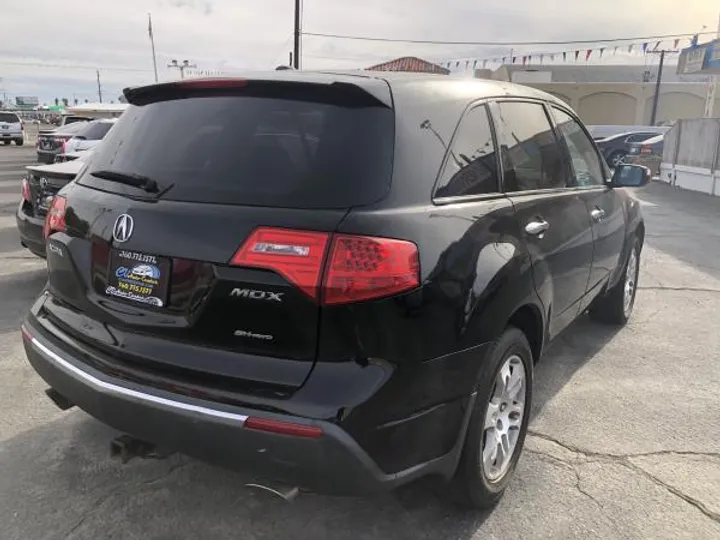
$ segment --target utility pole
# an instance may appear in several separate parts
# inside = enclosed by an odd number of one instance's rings
[[[708,86],[705,103],[704,117],[709,118],[713,116],[713,111],[717,87],[720,77],[716,75],[712,75],[710,79]],[[718,26],[717,33],[716,37],[720,39],[720,15],[718,21]]]
[[[168,68],[175,68],[179,70],[181,79],[184,79],[185,73],[185,69],[193,69],[198,67],[194,64],[190,64],[188,60],[184,60],[181,64],[177,60],[173,59],[170,64],[167,65]]]
[[[152,25],[151,15],[152,14],[148,13],[148,28],[149,38],[151,43],[151,47],[153,62],[155,81],[157,84],[158,80],[158,74],[156,56],[154,38],[153,30]]]
[[[650,125],[654,126],[656,122],[659,99],[662,81],[662,77],[664,65],[665,55],[669,53],[676,53],[679,51],[667,50],[663,49],[658,51],[648,51],[648,54],[660,54],[660,58],[657,77],[655,87],[650,123]]]
[[[96,70],[97,86],[98,92],[99,102],[102,103],[102,92],[100,78],[100,74],[99,69]]]
[[[296,69],[300,69],[300,64],[301,31],[301,0],[295,0],[294,29],[293,67]]]

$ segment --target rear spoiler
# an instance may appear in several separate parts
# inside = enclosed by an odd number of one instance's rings
[[[308,77],[294,71],[288,76],[289,71],[281,70],[276,77],[264,75],[262,79],[251,79],[238,77],[226,78],[197,78],[123,89],[123,93],[129,104],[142,106],[154,102],[204,96],[225,96],[229,95],[294,99],[305,101],[314,101],[352,107],[377,106],[392,107],[392,98],[388,84],[378,79],[357,77],[359,83],[328,77]]]

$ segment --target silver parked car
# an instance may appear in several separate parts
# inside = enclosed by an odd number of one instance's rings
[[[75,134],[72,138],[65,142],[64,153],[70,153],[83,151],[91,149],[98,145],[115,123],[117,119],[98,119],[86,123],[82,129]]]
[[[19,146],[24,145],[24,131],[22,122],[16,113],[8,111],[0,111],[0,139],[5,145],[9,145],[13,141]]]

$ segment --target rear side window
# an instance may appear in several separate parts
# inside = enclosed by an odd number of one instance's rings
[[[461,121],[451,147],[444,170],[442,174],[435,194],[435,198],[466,196],[498,192],[499,188],[497,160],[487,108],[482,105],[469,111]]]
[[[77,135],[83,137],[88,140],[102,140],[113,125],[111,122],[90,122],[77,133]]]
[[[496,120],[498,143],[500,147],[503,170],[503,185],[506,192],[559,188],[566,187],[568,183],[568,170],[562,153],[543,105],[529,102],[501,102],[496,104],[497,116]]]
[[[12,113],[0,112],[0,122],[11,123],[19,123],[20,121],[18,117],[15,113]]]
[[[92,171],[106,170],[149,177],[167,191],[162,197],[170,200],[299,208],[342,208],[375,202],[387,193],[391,179],[394,142],[394,115],[392,110],[380,105],[333,103],[252,95],[248,96],[197,96],[130,106],[114,126],[92,159],[89,173],[79,179],[79,183],[118,193],[131,193],[129,186],[93,178]]]

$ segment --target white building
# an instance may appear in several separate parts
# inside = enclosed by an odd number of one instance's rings
[[[494,71],[478,69],[475,73],[476,77],[510,81],[528,85],[550,93],[562,99],[575,109],[586,124],[646,125],[650,122],[657,72],[657,67],[614,65],[568,65],[504,65]],[[663,74],[656,123],[669,123],[681,118],[698,118],[703,116],[708,76],[677,76],[675,65],[666,65]],[[714,110],[720,112],[720,97],[717,97]]]

